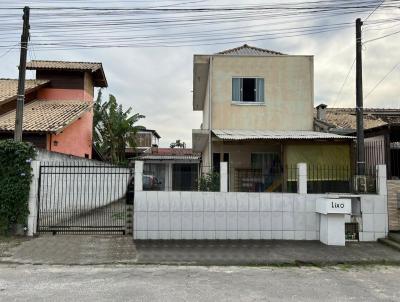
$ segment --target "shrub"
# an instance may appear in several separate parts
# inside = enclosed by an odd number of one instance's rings
[[[199,181],[199,190],[202,191],[207,191],[218,192],[220,189],[220,180],[219,173],[212,171],[202,175]]]
[[[1,140],[0,143],[0,234],[8,234],[14,224],[25,224],[29,213],[28,202],[30,185],[32,177],[31,161],[36,157],[36,151],[31,143],[17,142],[10,140]]]

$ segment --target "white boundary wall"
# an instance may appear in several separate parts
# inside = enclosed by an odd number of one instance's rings
[[[272,239],[295,240],[319,240],[320,214],[315,212],[316,199],[327,195],[313,194],[264,193],[184,192],[143,192],[136,192],[134,212],[134,239]],[[385,197],[380,195],[365,195],[361,196],[362,222],[360,233],[360,241],[374,241],[387,235],[387,214]]]
[[[312,195],[263,193],[183,192],[136,192],[134,216],[134,239],[258,239],[319,240],[319,222],[318,215],[315,211],[315,202],[318,195]]]
[[[330,196],[326,194],[257,193],[213,192],[167,192],[141,191],[138,185],[135,192],[134,215],[134,239],[142,240],[153,239],[266,239],[301,240],[319,240],[320,214],[316,213],[316,199]],[[381,165],[378,169],[378,194],[370,195],[360,195],[361,206],[360,241],[374,241],[387,235],[388,230],[386,178]],[[135,177],[139,177],[141,171],[137,168]],[[350,215],[345,219],[350,221]]]

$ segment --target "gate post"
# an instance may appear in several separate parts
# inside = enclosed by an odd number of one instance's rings
[[[302,194],[307,194],[307,164],[305,163],[297,163],[298,177],[297,189],[297,193]]]
[[[139,191],[143,191],[143,170],[144,162],[142,161],[135,161],[135,180],[134,184],[135,192]]]
[[[38,196],[38,190],[40,185],[39,181],[40,167],[40,161],[35,160],[31,162],[32,174],[32,178],[30,186],[29,196],[28,203],[29,210],[28,221],[28,236],[33,236],[37,231],[37,220],[38,210],[37,206],[38,206],[37,200]]]

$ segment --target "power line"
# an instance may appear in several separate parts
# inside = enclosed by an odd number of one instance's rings
[[[367,99],[368,96],[373,93],[378,86],[395,70],[399,65],[400,67],[400,62],[393,66],[393,67],[389,72],[385,74],[383,78],[380,79],[382,80],[379,80],[375,86],[368,92],[364,98],[364,100]]]
[[[332,107],[335,107],[336,104],[339,99],[340,96],[345,85],[346,84],[352,70],[356,61],[356,59],[355,57],[350,67],[342,84],[339,91],[336,96],[334,103]]]

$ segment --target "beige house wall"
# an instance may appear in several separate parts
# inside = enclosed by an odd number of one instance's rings
[[[278,56],[256,57],[212,56],[210,64],[212,110],[212,129],[233,129],[286,130],[313,130],[313,56]],[[232,102],[232,77],[260,77],[264,78],[265,99],[264,104],[238,104]],[[206,117],[208,116],[209,108],[204,107],[204,124],[207,123]]]
[[[388,198],[388,205],[389,227],[389,231],[399,231],[400,229],[400,209],[398,209],[398,194],[400,194],[400,180],[388,180],[387,182]]]
[[[340,143],[324,142],[299,142],[299,143],[287,141],[252,141],[232,142],[214,141],[212,145],[212,153],[220,153],[222,162],[224,153],[229,153],[229,189],[234,188],[235,182],[235,169],[251,169],[251,153],[263,153],[274,152],[280,154],[282,165],[292,166],[295,167],[297,163],[301,162],[318,164],[346,166],[350,166],[351,154],[349,142]],[[206,155],[202,158],[209,158]],[[336,161],[340,159],[340,163]],[[207,149],[207,154],[209,154]]]

